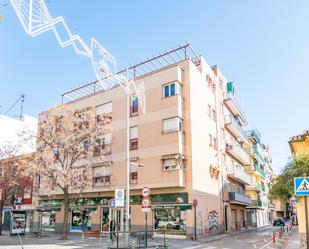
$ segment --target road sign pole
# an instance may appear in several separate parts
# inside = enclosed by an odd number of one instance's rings
[[[196,218],[197,220],[196,213],[196,206],[194,206],[194,240],[197,240],[197,225],[196,222],[197,224]]]
[[[307,200],[307,196],[304,197],[305,205],[305,213],[306,229],[306,238],[307,248],[309,248],[309,228],[308,228],[309,226],[308,221],[309,223],[308,218],[308,207]]]
[[[148,243],[148,227],[147,218],[148,218],[147,215],[148,217],[147,213],[149,212],[145,212],[145,246],[147,249]]]

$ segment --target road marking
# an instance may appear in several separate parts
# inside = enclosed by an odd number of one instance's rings
[[[185,249],[217,249],[217,247],[210,246],[204,247],[206,246],[201,244],[199,245],[198,245],[190,247],[186,247]],[[224,248],[227,249],[229,248]]]

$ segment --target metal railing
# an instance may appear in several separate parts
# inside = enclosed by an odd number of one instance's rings
[[[174,65],[183,61],[189,59],[196,65],[200,65],[200,58],[190,45],[191,44],[186,43],[183,45],[179,45],[179,47],[171,49],[149,59],[144,60],[141,62],[127,68],[120,70],[113,75],[121,75],[130,80],[141,77],[160,70],[164,68],[169,66]],[[68,99],[69,101],[73,101],[77,99],[82,98],[86,96],[91,95],[104,90],[99,81],[95,79],[95,81],[85,84],[69,91],[67,91],[61,94],[62,98],[62,103],[64,103],[64,99]],[[117,86],[118,82],[113,85]],[[108,80],[109,78],[105,79]]]
[[[103,248],[112,249],[122,249],[145,248],[155,248],[168,249],[168,241],[166,236],[167,230],[145,230],[141,231],[122,231],[100,232],[101,236],[100,237],[100,241],[103,245]],[[126,236],[129,235],[129,240],[127,245]],[[87,237],[86,235],[82,238]]]
[[[246,135],[243,129],[239,123],[234,116],[230,115],[226,115],[228,116],[225,116],[225,124],[228,125],[233,125],[236,129],[237,131],[240,135],[243,141],[244,140],[245,142],[246,138]]]
[[[247,183],[250,184],[251,180],[249,175],[243,170],[239,167],[241,166],[230,165],[228,167],[227,165],[227,170],[229,175],[232,175],[236,177],[237,178],[241,179],[242,181]]]

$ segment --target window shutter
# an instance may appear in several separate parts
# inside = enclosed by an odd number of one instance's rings
[[[166,131],[174,130],[178,130],[179,123],[178,122],[179,119],[176,116],[175,118],[167,119],[163,121],[163,130]]]
[[[112,111],[112,102],[107,103],[102,105],[97,106],[96,109],[96,113],[97,115],[105,113],[111,113]]]
[[[131,127],[130,130],[130,139],[134,139],[138,138],[138,128],[136,125],[135,127]]]
[[[108,176],[111,175],[111,167],[95,167],[93,173],[94,177]]]

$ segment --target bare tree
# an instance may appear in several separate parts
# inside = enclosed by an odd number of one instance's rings
[[[77,196],[92,185],[92,166],[93,162],[101,161],[107,155],[111,152],[111,137],[109,125],[111,121],[111,116],[107,114],[95,115],[95,108],[86,108],[79,110],[74,110],[64,104],[41,114],[39,120],[39,124],[37,148],[37,159],[34,165],[35,171],[40,177],[40,195],[62,194],[64,203],[63,207],[64,213],[62,227],[61,239],[67,239],[68,217],[70,198]]]
[[[11,198],[15,196],[18,193],[22,192],[24,187],[29,184],[32,180],[31,176],[28,174],[27,167],[27,163],[33,159],[35,153],[24,154],[18,156],[18,153],[20,145],[14,145],[9,144],[5,145],[1,145],[0,148],[0,210],[0,235],[2,232],[2,218],[3,208],[5,204],[11,204]]]

